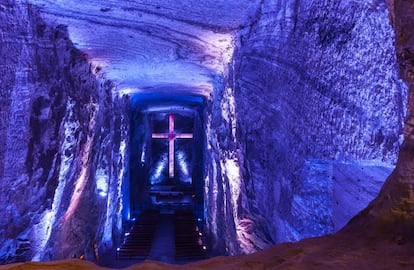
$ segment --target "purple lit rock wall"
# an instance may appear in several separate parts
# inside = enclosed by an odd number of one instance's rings
[[[16,261],[61,259],[84,254],[92,259],[92,242],[98,238],[101,249],[112,244],[112,227],[117,228],[119,216],[119,175],[125,163],[120,153],[120,146],[127,136],[127,130],[122,131],[121,107],[122,101],[113,100],[111,93],[112,85],[103,79],[87,61],[87,56],[75,49],[69,40],[64,26],[51,27],[44,23],[35,9],[28,5],[3,0],[0,5],[0,103],[0,205],[0,244],[0,263],[8,263]]]
[[[216,55],[235,51],[227,70],[222,68],[227,57],[214,56],[213,64],[194,69],[196,65],[211,58],[205,50],[193,50],[200,54],[184,53],[184,57],[175,57],[168,63],[185,63],[184,76],[174,68],[162,69],[154,65],[156,71],[171,70],[171,80],[179,85],[185,79],[212,83],[202,90],[213,88],[205,113],[206,142],[205,165],[206,176],[205,193],[207,232],[214,251],[231,254],[250,253],[276,243],[329,233],[339,229],[372,199],[395,164],[400,145],[407,90],[398,75],[395,56],[394,39],[385,1],[366,1],[360,4],[353,1],[263,0],[258,7],[246,13],[246,24],[236,23],[226,30],[226,23],[222,26],[224,45],[214,45],[215,38],[204,37],[212,47],[225,46]],[[45,260],[66,258],[86,254],[87,259],[93,260],[92,243],[97,240],[101,251],[116,246],[113,241],[120,232],[122,198],[128,197],[128,185],[122,185],[123,176],[127,175],[129,139],[128,99],[112,96],[113,85],[102,76],[99,68],[90,64],[87,56],[74,48],[63,26],[50,26],[44,23],[33,7],[5,0],[0,3],[0,203],[0,263],[28,260]],[[204,39],[186,29],[178,31],[180,38],[162,32],[167,28],[182,28],[181,9],[177,18],[150,11],[149,25],[157,25],[157,35],[168,43],[181,40],[181,31],[190,33],[190,40]],[[74,2],[74,6],[69,6],[70,14],[60,13],[61,5],[43,5],[58,9],[51,14],[81,20],[79,28],[84,30],[91,7],[78,18],[70,10],[82,7],[83,1]],[[156,47],[148,61],[163,59],[163,49],[158,50],[154,42],[146,42],[152,31],[140,31],[147,34],[127,44]],[[143,79],[142,85],[162,77],[145,76],[147,66],[143,63],[141,73],[125,79]],[[93,43],[115,45],[105,35],[91,35]],[[108,20],[107,27],[120,17],[102,16],[103,8],[94,17]],[[121,59],[133,51],[125,52],[122,39],[116,49]],[[191,22],[191,28],[216,28],[208,23],[199,24]],[[183,40],[184,51],[191,50],[194,43]],[[186,76],[189,70],[201,76]],[[112,66],[114,71],[124,73],[123,69]],[[193,8],[203,10],[204,3]],[[234,44],[230,44],[231,34],[235,37]],[[158,1],[174,13],[163,1]]]
[[[401,142],[407,87],[399,78],[394,45],[394,33],[390,23],[385,1],[370,1],[362,3],[351,1],[279,1],[265,0],[251,19],[251,26],[240,31],[227,83],[218,81],[211,111],[209,146],[211,150],[208,165],[207,189],[213,196],[206,201],[211,214],[208,227],[213,233],[220,228],[228,229],[217,239],[230,248],[230,253],[247,253],[267,247],[268,243],[291,241],[335,231],[373,199],[395,164]]]

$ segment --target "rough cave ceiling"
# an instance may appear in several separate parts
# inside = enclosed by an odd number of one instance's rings
[[[28,0],[33,4],[39,7],[46,20],[54,23],[67,25],[69,34],[76,47],[85,52],[96,66],[102,67],[106,77],[119,85],[118,90],[126,92],[159,91],[169,91],[173,90],[177,92],[199,94],[208,96],[211,90],[212,79],[214,75],[222,73],[230,59],[233,49],[232,33],[243,27],[258,1],[244,0],[233,1],[221,0],[194,1],[188,0],[178,1],[152,0],[126,1],[112,0],[103,2],[95,0],[91,1],[73,0]]]

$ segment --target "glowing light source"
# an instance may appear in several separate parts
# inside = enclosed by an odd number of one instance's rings
[[[108,194],[108,182],[109,180],[107,175],[101,170],[97,170],[96,175],[96,189],[98,193],[101,197],[106,197]]]
[[[129,95],[133,94],[140,91],[139,90],[139,89],[128,88],[124,88],[119,90],[118,91],[118,96],[121,97],[125,95]]]
[[[151,184],[156,184],[162,182],[163,178],[162,173],[166,167],[167,163],[167,154],[163,154],[156,164],[155,167],[155,172],[151,175],[150,180],[151,178]]]
[[[140,162],[141,160],[141,165],[145,164],[146,160],[146,145],[144,145],[142,149],[141,159]]]
[[[184,152],[180,151],[177,151],[177,159],[178,163],[181,173],[180,181],[187,183],[191,183],[192,181],[189,171],[188,166],[187,158]]]
[[[169,159],[168,161],[169,167],[169,176],[170,178],[174,178],[174,140],[177,138],[184,138],[189,139],[193,138],[193,134],[189,133],[187,133],[179,134],[174,132],[174,115],[170,113],[169,118],[169,133],[153,133],[152,136],[153,139],[157,139],[161,138],[165,139],[169,139],[169,156],[168,154]]]

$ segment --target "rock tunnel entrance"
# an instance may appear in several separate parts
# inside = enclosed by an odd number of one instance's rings
[[[203,97],[159,94],[153,95],[136,95],[131,97],[129,157],[129,180],[124,185],[123,199],[124,205],[124,228],[125,236],[117,256],[126,259],[151,259],[169,262],[173,262],[177,260],[192,260],[201,258],[206,248],[201,237],[205,220],[204,187],[204,159],[205,135],[203,131],[204,119],[204,101]],[[184,232],[179,231],[184,222],[188,224],[185,230],[193,231],[193,235],[186,235],[185,239],[179,239]],[[138,239],[131,239],[134,234],[144,238],[152,238],[146,243],[137,243]],[[193,251],[199,249],[199,253]],[[192,247],[190,242],[194,242]]]

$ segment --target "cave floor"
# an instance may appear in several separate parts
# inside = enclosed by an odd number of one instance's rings
[[[161,213],[157,225],[154,236],[150,253],[147,260],[137,260],[129,259],[131,260],[119,259],[116,258],[116,252],[112,251],[102,256],[99,265],[106,267],[115,268],[123,268],[149,261],[172,264],[184,264],[195,261],[194,259],[186,261],[185,260],[175,261],[175,246],[174,223],[174,213]]]
[[[274,246],[264,251],[249,255],[217,257],[202,261],[191,263],[184,265],[174,265],[153,261],[147,261],[133,265],[132,261],[126,269],[130,270],[135,269],[139,270],[149,269],[221,269],[225,270],[234,269],[276,269],[280,270],[289,269],[316,269],[320,270],[324,269],[328,270],[339,269],[358,269],[362,270],[383,269],[391,269],[395,270],[400,269],[414,269],[414,243],[410,242],[399,244],[389,240],[379,238],[375,239],[351,234],[342,233],[317,238],[305,239],[297,243],[287,243]],[[0,270],[8,269],[109,269],[97,266],[90,262],[75,259],[70,260],[41,263],[23,263],[0,266]]]
[[[160,220],[156,229],[149,257],[149,260],[159,261],[169,263],[175,263],[174,254],[175,245],[174,236],[174,214],[160,214]]]

